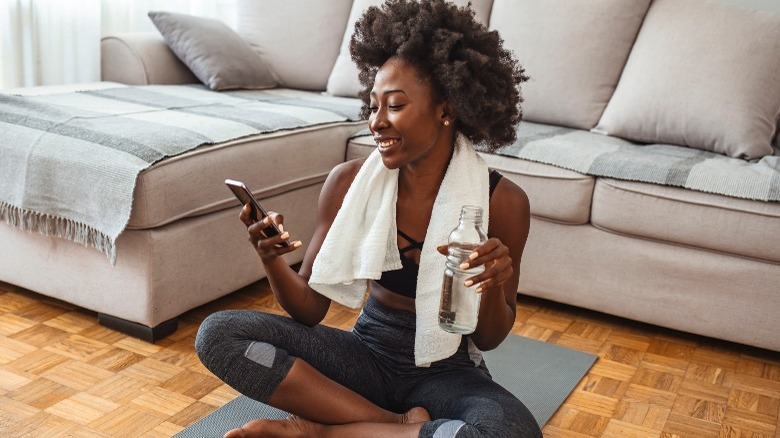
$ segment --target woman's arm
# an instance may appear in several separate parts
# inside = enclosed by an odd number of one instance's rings
[[[476,329],[470,336],[475,345],[481,350],[486,351],[496,348],[506,337],[514,324],[516,313],[516,298],[519,281],[520,265],[522,255],[528,235],[530,223],[530,211],[528,197],[521,188],[506,178],[502,178],[492,196],[490,202],[490,216],[488,234],[490,239],[477,250],[478,256],[470,262],[469,267],[485,264],[485,271],[475,278],[474,282],[482,291],[478,322]]]
[[[349,188],[363,161],[355,160],[337,165],[330,173],[324,184],[319,197],[315,230],[300,269],[297,273],[291,268],[281,256],[287,252],[294,250],[293,245],[288,249],[275,247],[278,243],[289,238],[289,234],[285,232],[272,238],[265,238],[260,230],[269,224],[261,222],[248,227],[250,243],[252,242],[263,262],[271,287],[278,302],[295,320],[310,326],[318,324],[325,316],[329,308],[330,300],[309,287],[308,282],[314,260],[317,255]],[[283,216],[274,213],[273,218],[277,224],[283,224]],[[246,221],[242,210],[242,220]]]

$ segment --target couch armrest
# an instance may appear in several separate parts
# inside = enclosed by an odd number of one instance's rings
[[[119,34],[103,37],[101,41],[101,80],[116,82],[132,85],[165,84],[178,84],[199,83],[199,81],[189,69],[175,56],[159,33],[138,33]]]

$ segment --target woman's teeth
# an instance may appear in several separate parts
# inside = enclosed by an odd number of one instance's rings
[[[387,147],[394,144],[399,141],[396,139],[389,139],[387,140],[377,140],[376,142],[378,146],[383,147]]]

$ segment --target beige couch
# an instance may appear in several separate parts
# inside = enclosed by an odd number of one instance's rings
[[[675,329],[780,351],[780,193],[780,168],[771,157],[780,107],[780,49],[771,42],[780,40],[780,7],[772,14],[699,0],[587,1],[573,5],[567,0],[485,0],[473,2],[478,18],[499,31],[533,78],[524,88],[526,121],[519,128],[519,142],[497,154],[482,154],[488,163],[524,188],[531,199],[532,227],[522,266],[519,292]],[[177,315],[264,277],[260,261],[248,245],[233,201],[220,182],[227,177],[245,180],[267,207],[285,213],[286,227],[305,244],[312,235],[317,194],[330,168],[344,160],[366,155],[374,148],[369,136],[351,137],[365,123],[341,122],[255,136],[197,149],[159,162],[138,176],[129,228],[118,238],[116,267],[95,249],[0,224],[0,279],[95,310],[105,323],[153,341],[175,329]],[[344,40],[356,15],[374,0],[341,0],[315,6],[304,0],[242,1],[238,31],[273,69],[281,87],[325,91],[333,95],[354,96],[358,86]],[[178,84],[198,81],[158,34],[129,34],[103,38],[103,80],[134,84]],[[635,160],[609,161],[620,149],[635,154],[702,151],[692,159],[703,166],[673,160],[657,167],[666,173],[652,183],[603,175],[631,168]],[[654,179],[654,165],[636,170],[645,179]],[[728,32],[745,32],[754,36],[731,40]],[[287,261],[298,263],[305,251],[296,251]],[[765,8],[773,4],[754,1],[746,6]],[[758,171],[765,179],[741,178]],[[693,31],[687,19],[701,24]],[[734,106],[723,107],[722,95]],[[647,147],[645,143],[679,145]],[[716,152],[721,159],[712,158],[705,150]],[[726,159],[726,154],[751,157]],[[729,194],[706,193],[713,188]]]

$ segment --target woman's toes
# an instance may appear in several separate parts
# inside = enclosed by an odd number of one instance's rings
[[[431,418],[427,410],[422,407],[416,407],[411,409],[402,415],[402,423],[408,424],[415,423],[430,421]]]

